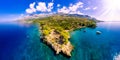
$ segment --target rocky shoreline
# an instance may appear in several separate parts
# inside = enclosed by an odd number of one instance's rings
[[[57,14],[59,15],[55,15],[40,19],[36,19],[30,20],[33,22],[31,23],[38,24],[40,28],[39,32],[40,31],[42,33],[40,37],[43,41],[44,42],[49,46],[53,47],[52,48],[56,53],[57,54],[62,53],[67,56],[72,56],[72,55],[71,53],[74,48],[70,41],[69,40],[70,36],[69,32],[70,32],[78,28],[86,27],[90,27],[92,28],[96,27],[96,22],[94,20],[86,19],[87,18],[72,17],[68,15],[61,15]]]
[[[61,53],[61,52],[67,56],[71,56],[71,53],[74,48],[69,40],[67,43],[63,43],[63,39],[61,35],[53,29],[50,33],[50,34],[46,36],[42,34],[40,37],[43,41],[44,42],[48,45],[52,47],[52,48],[56,53],[57,54]],[[69,36],[68,40],[70,38]],[[41,29],[41,31],[42,31],[42,30]]]

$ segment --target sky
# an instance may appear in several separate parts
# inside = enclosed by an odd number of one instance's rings
[[[23,16],[31,14],[39,14],[54,13],[61,13],[76,14],[89,15],[98,19],[105,21],[120,21],[120,0],[0,0],[0,21],[8,21],[20,18]]]

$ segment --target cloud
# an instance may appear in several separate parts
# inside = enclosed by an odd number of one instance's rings
[[[30,13],[29,14],[33,13],[33,10],[29,9],[26,9],[26,13]]]
[[[53,10],[53,4],[55,3],[51,2],[47,4],[49,5],[47,7],[45,2],[39,2],[37,6],[36,5],[36,10],[40,12],[51,12],[52,8]]]
[[[57,10],[58,13],[63,13],[76,14],[82,14],[79,9],[82,8],[83,8],[83,3],[82,2],[78,2],[78,3],[68,5],[70,6],[68,7],[64,6],[60,9]]]
[[[69,7],[70,11],[72,11],[72,12],[77,10],[78,9],[83,7],[83,3],[81,2],[76,3],[75,5],[71,4]]]
[[[71,12],[68,14],[80,14],[82,15],[85,14],[79,11],[74,11],[76,12]]]
[[[55,3],[51,2],[49,4],[48,2],[48,7],[47,11],[50,12],[51,12],[52,8],[53,10],[53,4]]]
[[[53,8],[53,4],[54,4],[53,2],[50,2],[47,4],[45,2],[38,2],[38,5],[35,6],[35,2],[34,2],[29,5],[29,8],[26,9],[26,13],[31,14],[35,12],[51,12]],[[48,6],[47,6],[48,5]],[[35,8],[36,7],[36,8]]]
[[[63,8],[59,9],[58,10],[59,13],[69,13],[70,11],[67,7],[63,6]]]
[[[45,2],[39,2],[37,6],[36,7],[37,12],[38,11],[45,12],[47,11],[47,7]]]
[[[53,8],[54,8],[54,3],[53,3],[53,0],[52,0],[52,2],[46,3],[45,2],[38,2],[37,4],[34,2],[30,4],[28,9],[26,9],[26,13],[28,13],[28,14],[36,13],[36,12],[41,12],[41,13],[51,13],[55,11],[52,11]],[[69,14],[83,14],[81,13],[80,9],[82,9],[83,8],[83,5],[84,3],[81,2],[78,2],[74,4],[70,4],[68,7],[64,6],[62,8],[60,8],[61,5],[60,4],[57,4],[57,11],[58,13],[69,13]],[[35,6],[36,5],[36,6]],[[35,8],[36,7],[36,8]]]
[[[92,8],[88,7],[83,10],[90,10]]]
[[[95,10],[99,7],[94,7],[93,10]]]
[[[57,3],[57,7],[60,7],[62,5],[58,4]]]
[[[35,2],[34,2],[30,4],[28,9],[26,9],[26,13],[30,13],[30,14],[37,11],[36,10],[34,7],[35,6]]]
[[[88,7],[84,9],[82,10],[95,10],[99,7]]]
[[[35,3],[34,1],[33,3],[31,3],[29,7],[32,9],[34,9]]]

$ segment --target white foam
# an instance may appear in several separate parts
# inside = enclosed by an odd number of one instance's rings
[[[113,60],[120,60],[120,53],[118,54],[116,54],[113,58]]]

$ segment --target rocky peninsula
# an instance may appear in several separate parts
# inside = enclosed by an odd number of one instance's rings
[[[39,18],[31,20],[33,21],[31,22],[37,24],[41,27],[38,29],[40,29],[39,31],[41,32],[41,36],[40,37],[44,43],[45,43],[53,48],[53,50],[57,53],[55,54],[59,54],[61,52],[66,55],[69,56],[71,56],[71,53],[74,48],[70,41],[69,42],[70,36],[70,32],[78,28],[86,27],[90,27],[92,28],[96,27],[96,22],[94,20],[90,20],[85,18],[81,18],[75,17],[64,15],[52,15],[54,16],[50,16],[45,18],[39,19]]]

